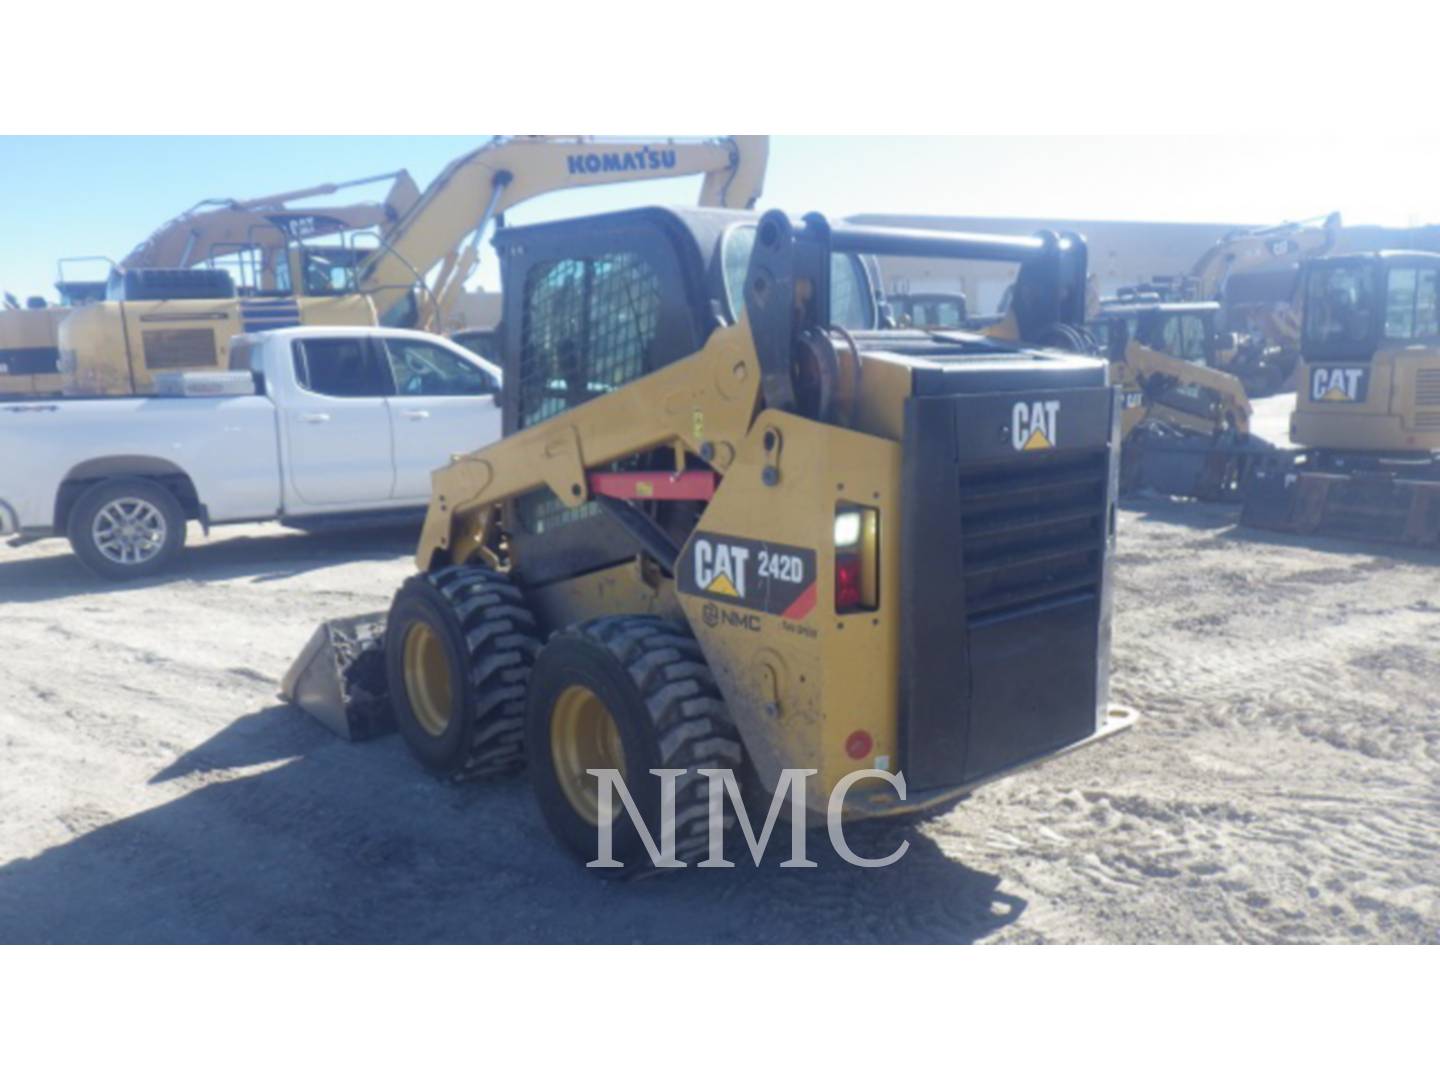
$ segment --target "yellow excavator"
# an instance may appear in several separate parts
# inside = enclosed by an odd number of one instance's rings
[[[314,257],[344,249],[313,246],[323,237],[388,226],[417,200],[420,192],[404,171],[339,183],[330,183],[248,200],[208,199],[165,223],[118,263],[102,258],[62,259],[56,289],[63,302],[53,306],[34,296],[23,307],[11,296],[0,314],[0,396],[29,396],[61,393],[67,381],[60,362],[60,325],[77,309],[104,300],[118,288],[135,290],[140,279],[201,266],[226,269],[242,294],[273,292],[290,277],[289,254],[300,241]],[[383,201],[296,207],[299,202],[386,180],[393,182]],[[103,262],[110,264],[110,281],[66,280],[66,263]]]
[[[1304,266],[1299,387],[1289,435],[1297,449],[1268,455],[1246,478],[1243,524],[1302,533],[1316,532],[1434,546],[1440,542],[1440,254],[1421,252],[1386,251],[1313,259]]]
[[[1117,300],[1102,301],[1098,315],[1087,324],[1099,352],[1111,361],[1111,382],[1122,389],[1122,492],[1143,489],[1210,500],[1238,499],[1247,459],[1270,445],[1250,435],[1252,407],[1240,379],[1217,368],[1217,354],[1225,339],[1217,331],[1218,303]]]
[[[767,137],[671,139],[644,142],[534,136],[496,139],[453,162],[366,248],[356,241],[317,249],[293,237],[274,267],[261,264],[257,283],[240,290],[228,269],[132,268],[114,278],[110,299],[78,311],[61,325],[61,366],[68,379],[66,393],[94,395],[147,393],[155,370],[227,368],[229,338],[236,333],[294,325],[397,325],[442,330],[444,314],[475,265],[481,238],[491,222],[517,203],[552,191],[643,180],[702,175],[701,205],[751,207],[760,194],[768,153]]]

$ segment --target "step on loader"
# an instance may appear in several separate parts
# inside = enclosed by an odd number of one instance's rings
[[[1014,345],[967,333],[877,329],[882,300],[863,255],[925,255],[1017,263],[1015,319],[1021,339],[1049,342],[1062,324],[1084,321],[1059,276],[1086,261],[1079,238],[974,236],[832,225],[819,215],[653,208],[505,229],[495,237],[503,268],[504,438],[438,469],[412,575],[397,592],[382,629],[385,687],[399,734],[422,765],[441,777],[474,777],[526,769],[545,820],[580,860],[594,859],[600,824],[612,824],[617,876],[648,872],[652,864],[633,814],[605,817],[595,770],[616,770],[651,836],[660,836],[663,783],[650,770],[676,770],[674,835],[677,860],[693,866],[709,851],[708,786],[699,769],[730,769],[764,807],[791,769],[815,770],[805,789],[807,823],[823,820],[836,786],[859,769],[904,775],[900,786],[873,775],[849,786],[846,817],[902,814],[949,804],[991,780],[1118,732],[1134,717],[1107,697],[1120,409],[1103,359]],[[336,650],[315,647],[316,677],[337,677]]]

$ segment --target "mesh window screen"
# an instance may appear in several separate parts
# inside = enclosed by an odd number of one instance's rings
[[[527,428],[644,375],[659,323],[662,287],[657,273],[640,254],[624,252],[579,259],[567,259],[533,269],[526,283],[518,403],[520,428]],[[599,508],[593,503],[569,510],[548,492],[536,492],[516,500],[523,524],[534,533],[592,516]]]

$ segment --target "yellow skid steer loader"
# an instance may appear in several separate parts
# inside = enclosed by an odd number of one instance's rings
[[[673,804],[672,852],[681,864],[702,860],[713,841],[707,770],[730,770],[759,798],[778,797],[794,769],[811,771],[801,816],[818,820],[838,801],[846,818],[906,813],[950,803],[987,782],[1122,730],[1133,714],[1109,702],[1110,607],[1120,415],[1104,359],[1014,345],[972,334],[876,329],[881,299],[862,256],[923,255],[1019,263],[1014,317],[1021,339],[1046,342],[1083,317],[1083,290],[1060,285],[1067,267],[1084,278],[1084,244],[1049,234],[1015,238],[833,226],[823,217],[701,209],[645,209],[501,230],[505,438],[438,469],[412,575],[397,592],[382,631],[324,627],[285,681],[292,701],[328,700],[334,722],[383,693],[412,754],[437,776],[466,777],[527,769],[545,820],[579,859],[594,858],[601,827],[611,828],[618,875],[650,871],[644,834],[661,835],[666,803]],[[639,814],[607,810],[602,774],[623,781]],[[354,674],[363,655],[383,656],[383,688]]]

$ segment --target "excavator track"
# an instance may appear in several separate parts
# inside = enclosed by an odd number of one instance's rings
[[[1241,524],[1253,527],[1296,534],[1312,534],[1385,541],[1425,547],[1440,547],[1440,458],[1387,459],[1377,455],[1342,455],[1308,451],[1278,452],[1256,460],[1244,482]]]

